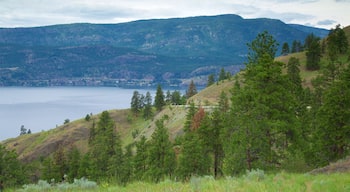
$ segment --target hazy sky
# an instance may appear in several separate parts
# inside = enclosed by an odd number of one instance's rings
[[[324,28],[334,28],[336,24],[341,24],[341,26],[346,26],[350,25],[350,0],[243,0],[144,0],[0,0],[0,27],[23,27],[85,22],[83,23],[117,23],[142,19],[167,18],[208,15],[231,14],[237,14],[245,18],[259,18],[263,17],[268,18],[279,19],[287,23],[293,23]]]

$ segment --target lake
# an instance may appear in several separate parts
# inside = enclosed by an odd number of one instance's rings
[[[0,87],[0,141],[10,138],[18,136],[22,125],[27,129],[30,129],[33,133],[54,128],[63,124],[65,119],[74,120],[82,118],[91,113],[96,114],[105,110],[116,109],[123,109],[130,108],[130,104],[134,89],[126,89],[111,87],[37,87],[33,88],[25,87]],[[155,96],[155,90],[136,89],[138,92],[145,95],[148,90],[154,99]]]

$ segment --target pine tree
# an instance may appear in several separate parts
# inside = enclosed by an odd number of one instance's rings
[[[57,150],[54,154],[52,162],[52,166],[53,178],[50,179],[55,179],[56,182],[61,182],[65,180],[65,176],[68,172],[67,158],[66,157],[63,146],[59,146]]]
[[[161,111],[163,107],[164,107],[166,103],[165,103],[163,91],[160,84],[159,86],[158,84],[157,88],[154,104],[155,108],[156,106],[157,111]]]
[[[225,70],[223,69],[225,68],[221,68],[219,75],[219,80],[217,81],[222,81],[226,79],[227,79]]]
[[[145,97],[144,100],[144,105],[143,116],[146,120],[147,119],[151,118],[153,114],[152,109],[152,97],[150,93],[151,92],[147,92]]]
[[[283,160],[283,156],[288,150],[291,142],[293,142],[295,117],[294,100],[289,91],[289,84],[286,77],[282,73],[282,68],[283,64],[274,61],[274,56],[276,52],[277,43],[272,36],[266,33],[259,34],[250,46],[250,50],[254,52],[248,54],[248,62],[244,78],[244,87],[240,88],[239,83],[236,83],[236,88],[233,92],[231,111],[230,117],[227,121],[227,127],[224,134],[228,136],[225,146],[225,161],[226,171],[230,174],[239,173],[246,169],[250,170],[254,168],[269,169],[273,169]]]
[[[314,35],[312,34],[311,34],[306,38],[305,42],[306,50],[307,48],[306,55],[307,59],[306,64],[306,68],[309,70],[318,70],[320,67],[321,52],[320,39]]]
[[[67,174],[69,182],[73,182],[75,178],[76,179],[81,178],[80,176],[79,178],[79,173],[80,161],[81,155],[79,150],[75,147],[73,147],[67,154],[67,170],[68,170]]]
[[[322,105],[319,110],[317,116],[318,127],[316,136],[318,140],[317,143],[320,147],[318,151],[319,157],[319,165],[325,165],[329,163],[345,157],[350,154],[350,149],[349,151],[350,143],[350,102],[348,98],[350,98],[350,69],[349,65],[345,71],[342,74],[339,80],[332,83],[329,88],[325,91]]]
[[[120,184],[125,184],[126,180],[125,178],[127,173],[125,172],[126,170],[125,166],[124,168],[126,162],[124,158],[120,136],[115,130],[113,133],[113,140],[111,140],[111,148],[114,150],[110,152],[110,157],[108,160],[108,167],[107,165],[108,170],[107,171],[108,177],[112,177],[113,178]]]
[[[289,45],[286,41],[284,44],[283,42],[282,48],[281,55],[288,55],[290,52]]]
[[[147,176],[151,181],[158,182],[166,178],[167,176],[171,178],[174,172],[175,167],[176,163],[175,158],[175,153],[173,149],[172,144],[169,139],[168,131],[165,127],[162,120],[157,120],[156,125],[156,129],[152,135],[151,139],[149,143],[149,149],[148,162],[149,168],[147,172]]]
[[[183,103],[180,91],[174,91],[171,96],[171,103],[176,105],[180,105],[183,104]]]
[[[190,83],[188,88],[186,92],[186,97],[189,98],[196,94],[197,94],[197,90],[193,80],[191,80],[191,83]]]
[[[207,83],[207,87],[208,87],[215,83],[215,78],[214,74],[210,74],[208,77]]]
[[[288,62],[287,67],[287,77],[289,81],[291,84],[291,89],[290,89],[296,96],[302,94],[302,81],[300,75],[300,68],[299,70],[300,64],[299,59],[295,58],[296,57],[291,57]]]
[[[343,29],[340,28],[340,25],[337,25],[335,29],[331,29],[328,36],[327,41],[327,48],[328,54],[332,62],[336,60],[338,55],[340,54],[344,54],[347,52],[348,48],[348,41],[345,33]]]
[[[140,140],[136,144],[136,154],[133,160],[133,164],[135,175],[135,179],[138,180],[143,180],[145,176],[145,174],[148,170],[148,166],[149,167],[147,162],[148,156],[148,144],[146,141],[146,140],[145,136],[142,136]]]
[[[95,180],[102,179],[108,176],[112,172],[108,171],[112,168],[109,165],[111,157],[115,157],[117,148],[116,147],[117,142],[120,138],[116,135],[115,128],[115,124],[109,115],[108,111],[104,111],[99,118],[95,132],[95,138],[91,141],[90,146],[90,166],[89,171],[90,171],[89,175]]]
[[[11,188],[13,187],[20,186],[28,182],[28,178],[27,171],[22,163],[18,160],[18,156],[15,151],[13,151],[7,150],[0,142],[0,180],[2,187],[6,188],[7,187]]]
[[[138,91],[134,91],[133,94],[131,101],[131,111],[136,115],[140,113],[142,104],[141,105],[142,99],[141,101],[141,96]]]

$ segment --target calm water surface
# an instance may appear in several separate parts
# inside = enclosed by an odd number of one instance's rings
[[[64,120],[67,119],[74,120],[82,118],[91,113],[96,114],[108,109],[122,109],[129,108],[134,89],[126,89],[107,87],[51,87],[35,88],[13,87],[2,87],[0,90],[0,141],[9,138],[16,137],[20,134],[20,129],[23,124],[26,129],[31,129],[32,133],[39,132],[43,130],[47,130],[63,124]],[[152,94],[152,98],[155,94],[155,90],[140,90],[136,90],[140,93],[144,94],[148,91]]]

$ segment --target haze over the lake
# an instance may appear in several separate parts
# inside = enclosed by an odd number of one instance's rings
[[[50,129],[63,124],[65,119],[69,119],[71,121],[83,118],[90,113],[96,114],[105,110],[130,108],[131,97],[132,97],[134,90],[109,87],[45,87],[39,88],[17,87],[0,87],[0,141],[9,138],[17,137],[20,133],[20,129],[23,124],[26,129],[30,129],[34,133]],[[148,91],[154,96],[155,91],[153,90],[138,90],[140,94],[144,94]]]
[[[345,26],[350,25],[350,0],[298,0],[294,1],[288,0],[270,0],[262,1],[248,0],[244,1],[234,0],[222,0],[218,1],[208,0],[180,0],[172,1],[150,0],[138,0],[128,1],[116,0],[112,1],[108,0],[76,0],[72,1],[66,0],[52,0],[48,1],[36,0],[1,0],[0,5],[1,16],[0,19],[0,27],[26,27],[73,23],[117,23],[145,19],[167,18],[227,14],[237,14],[245,18],[266,18],[279,19],[286,23],[300,24],[310,26],[329,29],[334,27],[338,24]]]

